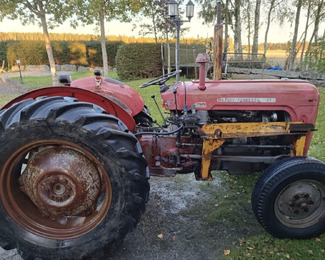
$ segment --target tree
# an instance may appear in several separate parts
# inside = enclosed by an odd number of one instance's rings
[[[275,16],[274,14],[272,17],[272,15],[278,7],[281,7],[277,10],[279,11],[277,17],[279,17],[280,24],[282,24],[283,23],[286,12],[287,9],[282,5],[283,1],[284,0],[269,0],[269,5],[267,6],[268,12],[266,25],[266,29],[264,39],[264,56],[266,55],[267,51],[267,42],[270,25],[273,20]]]
[[[30,23],[35,24],[36,22],[42,27],[43,31],[43,36],[49,61],[52,78],[53,85],[58,85],[58,81],[56,72],[56,68],[52,50],[51,43],[48,30],[63,23],[63,21],[69,17],[71,8],[66,1],[54,0],[31,0],[27,1],[21,0],[2,0],[0,6],[0,21],[6,17],[13,20],[20,19],[23,25]]]
[[[252,8],[250,0],[248,0],[245,7],[243,16],[244,20],[246,20],[247,25],[246,30],[247,28],[247,36],[248,48],[248,52],[250,55],[251,51],[251,28],[252,12]]]
[[[143,1],[131,0],[71,0],[75,8],[74,12],[77,18],[73,21],[76,26],[80,23],[85,24],[96,24],[100,27],[101,42],[102,56],[103,62],[104,76],[108,78],[108,61],[106,47],[105,25],[105,21],[110,21],[114,19],[125,22],[130,20],[130,16],[134,13],[139,11],[142,5]]]
[[[257,58],[258,48],[258,38],[260,23],[260,14],[261,4],[261,0],[256,0],[255,12],[254,25],[254,29],[253,44],[252,49],[253,59],[255,59]]]
[[[242,50],[241,31],[241,8],[242,0],[235,0],[235,2],[233,6],[234,11],[235,25],[233,30],[234,32],[234,43],[235,53],[240,53],[237,55],[237,58],[242,59]]]
[[[166,7],[167,1],[165,0],[158,1],[156,0],[144,0],[143,5],[139,13],[141,17],[141,18],[146,17],[150,18],[151,23],[143,23],[139,25],[141,29],[139,33],[144,36],[148,35],[153,34],[155,39],[155,42],[158,43],[158,36],[159,32],[163,34],[165,30],[164,26],[165,28],[164,22],[168,22],[166,18]],[[136,25],[134,24],[134,28],[136,28]]]
[[[297,45],[297,41],[299,25],[300,16],[303,0],[298,0],[297,3],[296,8],[297,8],[295,21],[295,25],[293,38],[291,46],[291,48],[288,59],[287,58],[286,70],[292,70],[296,56],[297,53],[296,49]]]
[[[320,41],[321,45],[322,46],[323,46],[324,40],[319,41],[318,36],[319,25],[322,20],[324,19],[325,15],[324,9],[325,5],[325,4],[324,0],[315,0],[314,7],[315,5],[315,10],[313,11],[314,23],[314,29],[311,36],[307,50],[305,55],[305,59],[307,59],[308,55],[310,55],[312,44],[313,40],[317,52],[317,47],[319,44]],[[320,53],[320,57],[322,58],[322,50]],[[318,56],[317,54],[313,56]],[[324,33],[323,36],[324,38]]]
[[[242,52],[241,29],[241,10],[240,8],[244,0],[235,0],[234,2],[230,0],[226,0],[226,3],[222,5],[222,20],[226,22],[225,27],[226,43],[228,43],[228,25],[230,25],[234,33],[234,51],[241,54],[236,55],[237,58],[242,59]],[[201,7],[201,11],[199,13],[199,17],[203,19],[205,23],[215,23],[217,12],[217,3],[220,0],[197,0]],[[227,46],[225,43],[225,49]],[[235,20],[233,23],[233,19]]]
[[[303,45],[302,44],[302,49],[300,59],[300,66],[302,65],[303,57],[305,49],[307,36],[307,31],[309,26],[309,22],[310,16],[312,5],[312,0],[308,0],[307,4],[308,4],[307,14],[306,17],[306,21],[304,34],[304,38],[302,43]]]

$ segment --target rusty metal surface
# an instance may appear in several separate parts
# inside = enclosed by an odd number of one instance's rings
[[[220,147],[226,139],[248,137],[262,137],[266,136],[289,135],[298,135],[298,138],[294,142],[293,156],[303,156],[306,142],[306,134],[309,132],[314,130],[314,126],[311,124],[305,124],[301,122],[273,122],[271,123],[226,123],[203,125],[202,130],[204,134],[200,133],[203,140],[202,160],[201,175],[202,179],[211,179],[210,168],[213,151]]]
[[[203,142],[202,160],[201,173],[201,178],[204,180],[211,180],[212,178],[210,171],[211,158],[213,151],[219,148],[224,142],[224,140],[209,139],[205,139]]]
[[[42,213],[45,217],[56,216],[64,216],[89,215],[94,212],[96,203],[99,195],[101,185],[99,173],[96,168],[89,159],[82,154],[70,148],[62,147],[58,148],[51,146],[47,146],[38,151],[29,153],[28,164],[19,179],[21,186],[21,190],[25,192]]]
[[[102,164],[90,152],[75,144],[60,140],[42,140],[26,144],[19,149],[9,157],[0,172],[0,196],[4,207],[10,216],[18,225],[32,233],[46,238],[63,239],[78,237],[94,229],[104,218],[108,213],[111,204],[112,192],[110,180]]]
[[[298,122],[293,123],[287,122],[274,122],[270,123],[229,123],[213,124],[205,125],[201,128],[206,135],[206,138],[219,139],[230,138],[253,137],[269,136],[284,135],[296,134],[297,125],[302,125],[298,128],[300,134],[306,134],[314,129],[308,126],[312,124],[305,124]],[[304,131],[301,129],[305,129]]]

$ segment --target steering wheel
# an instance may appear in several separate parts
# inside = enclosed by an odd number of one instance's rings
[[[181,70],[177,70],[179,71],[174,71],[164,75],[160,76],[149,81],[141,85],[140,88],[149,87],[147,86],[156,85],[162,85],[166,83],[169,79],[173,77],[177,74],[181,72]]]

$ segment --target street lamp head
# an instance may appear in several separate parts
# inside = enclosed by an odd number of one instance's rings
[[[190,0],[189,1],[186,6],[186,16],[190,22],[191,19],[194,15],[194,5],[192,1]]]
[[[18,58],[16,58],[16,61],[17,65],[20,65],[20,59]]]
[[[178,16],[178,3],[174,0],[169,0],[168,4],[167,2],[168,8],[168,14],[170,18],[176,18],[174,17]]]

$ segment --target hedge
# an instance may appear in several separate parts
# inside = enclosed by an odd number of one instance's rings
[[[55,63],[59,65],[64,64],[71,64],[94,67],[98,66],[102,67],[102,60],[101,43],[98,41],[51,41]],[[6,60],[11,68],[16,62],[16,58],[20,58],[22,65],[38,65],[49,64],[44,41],[6,41],[0,43],[0,58]],[[107,42],[106,47],[108,55],[108,65],[115,66],[115,57],[118,49],[124,42]]]
[[[126,44],[121,46],[117,52],[116,61],[117,74],[122,80],[129,79],[133,79],[148,78],[155,77],[161,75],[162,62],[161,61],[161,49],[160,45],[156,44],[138,43],[134,43],[130,44]]]

